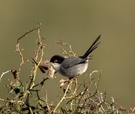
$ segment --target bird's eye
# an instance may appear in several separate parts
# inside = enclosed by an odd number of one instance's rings
[[[58,60],[56,59],[55,58],[54,63],[58,63]]]

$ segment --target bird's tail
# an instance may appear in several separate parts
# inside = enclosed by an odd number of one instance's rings
[[[83,58],[87,58],[89,55],[91,53],[97,48],[100,42],[98,42],[101,36],[101,34],[100,34],[93,43],[90,47],[85,53],[82,57]]]

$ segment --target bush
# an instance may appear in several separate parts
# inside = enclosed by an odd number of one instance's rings
[[[63,91],[63,95],[59,98],[59,102],[53,104],[49,103],[47,97],[41,96],[40,92],[41,92],[43,86],[46,82],[46,80],[50,80],[54,76],[54,72],[50,65],[48,60],[43,61],[43,58],[45,46],[43,37],[41,35],[41,24],[38,25],[38,26],[34,28],[27,32],[17,39],[16,48],[16,52],[19,54],[20,62],[18,69],[14,70],[8,70],[2,73],[1,76],[0,80],[8,73],[10,73],[13,78],[6,86],[6,87],[8,91],[9,97],[5,99],[0,98],[1,103],[0,108],[0,112],[3,114],[18,114],[16,113],[22,114],[26,113],[31,114],[37,114],[41,113],[48,114],[120,114],[124,113],[124,112],[129,114],[134,113],[134,109],[130,108],[131,109],[127,109],[118,104],[113,97],[109,98],[107,98],[107,96],[105,92],[100,92],[99,89],[99,84],[101,76],[101,71],[96,70],[94,71],[90,74],[86,76],[84,76],[84,81],[79,83],[77,78],[68,81],[68,83],[67,84],[65,80],[60,80],[62,88],[60,89]],[[23,82],[20,78],[22,70],[21,71],[22,67],[26,65],[27,61],[24,56],[23,51],[23,50],[20,45],[20,41],[24,39],[29,33],[36,31],[38,35],[37,44],[34,57],[32,58],[32,62],[28,62],[32,65],[30,73],[29,78],[27,82]],[[62,53],[66,56],[74,56],[75,54],[72,49],[70,45],[59,40],[58,44],[61,45]],[[39,69],[49,77],[45,78],[44,78],[38,83],[36,83],[36,78],[38,69]],[[62,47],[66,46],[70,49],[67,51]],[[36,99],[34,104],[30,102]],[[106,99],[111,99],[109,100]]]

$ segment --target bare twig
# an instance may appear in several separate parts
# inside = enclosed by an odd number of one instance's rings
[[[10,70],[8,70],[4,72],[3,71],[0,77],[0,83],[2,78],[2,77],[8,73],[12,71]]]
[[[42,60],[44,53],[44,47],[42,42],[41,35],[40,37],[41,33],[40,28],[36,29],[38,30],[38,40],[39,42],[36,56],[35,57],[37,60],[39,57],[39,62],[36,63],[38,64],[35,64],[31,72],[31,78],[29,83],[28,84],[27,90],[25,95],[24,97],[26,97],[26,101],[28,104],[29,98],[29,92],[27,92],[27,91],[32,90],[35,84],[34,81],[35,81],[38,68]],[[41,52],[40,58],[39,56],[39,52]]]
[[[20,40],[21,40],[27,35],[34,31],[39,29],[40,28],[40,24],[39,26],[32,29],[28,31],[20,37],[17,39],[16,48],[16,50],[19,54],[21,58],[21,60],[18,71],[18,76],[21,70],[22,65],[25,63],[24,57],[22,51],[24,50],[20,48]]]
[[[53,111],[55,113],[57,109],[66,97],[67,94],[70,87],[72,83],[72,79],[69,84],[68,84],[64,94],[63,96],[56,106]]]
[[[75,56],[76,55],[73,50],[71,45],[62,41],[63,40],[61,40],[57,42],[60,46],[60,47],[62,50],[62,54],[66,56]],[[67,51],[62,47],[65,46],[70,50]]]
[[[34,28],[33,28],[25,33],[20,37],[17,39],[17,43],[18,45],[21,39],[22,39],[27,35],[34,31],[39,29],[41,27],[40,23],[39,26]]]

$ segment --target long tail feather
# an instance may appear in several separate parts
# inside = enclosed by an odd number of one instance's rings
[[[85,53],[82,57],[83,58],[85,58],[97,48],[100,43],[101,42],[98,42],[101,37],[101,34],[100,34],[93,43],[90,47]]]

